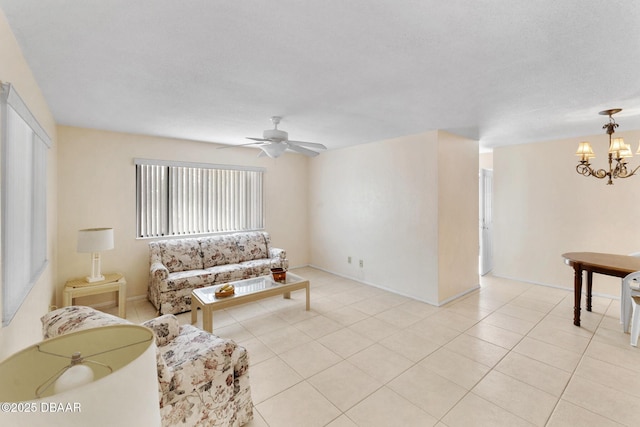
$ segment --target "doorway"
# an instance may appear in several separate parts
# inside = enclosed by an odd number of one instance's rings
[[[493,260],[492,227],[492,197],[493,171],[488,169],[480,169],[479,182],[479,214],[480,234],[479,238],[480,244],[479,267],[479,274],[482,276],[490,272],[493,267]]]

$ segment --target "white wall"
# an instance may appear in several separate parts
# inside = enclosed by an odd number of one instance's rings
[[[307,180],[308,158],[295,154],[286,154],[277,159],[257,158],[258,150],[254,148],[232,148],[220,150],[216,144],[60,126],[58,130],[59,140],[59,233],[58,248],[59,254],[58,301],[61,301],[61,290],[68,279],[87,275],[90,271],[89,255],[76,252],[77,229],[93,227],[114,227],[116,249],[102,253],[102,272],[120,271],[124,274],[128,284],[127,295],[131,297],[146,296],[149,268],[147,239],[136,239],[135,202],[135,173],[134,158],[142,158],[236,165],[248,165],[265,167],[265,228],[271,235],[273,246],[286,249],[291,267],[309,264],[308,239]],[[78,299],[79,304],[93,304],[115,300],[111,294]]]
[[[56,273],[57,260],[55,251],[56,235],[57,187],[56,183],[57,167],[56,163],[57,153],[56,130],[55,123],[44,98],[25,60],[6,20],[4,13],[0,9],[0,78],[5,82],[13,84],[25,103],[44,129],[52,139],[52,146],[48,153],[47,164],[48,169],[47,202],[47,251],[48,265],[30,292],[9,326],[0,329],[0,360],[42,339],[40,317],[46,313],[50,304],[54,301],[54,280]]]
[[[454,276],[442,276],[444,288],[439,289],[439,262],[448,263],[451,248],[439,243],[440,233],[448,233],[456,227],[441,221],[442,215],[449,214],[439,209],[441,200],[446,211],[458,202],[465,204],[470,200],[456,195],[457,190],[465,194],[467,189],[456,181],[451,187],[440,181],[439,168],[447,167],[446,159],[440,159],[439,145],[456,144],[457,138],[445,133],[435,131],[387,140],[324,153],[311,161],[310,188],[310,238],[312,263],[321,268],[433,304],[437,304],[452,293],[447,287],[455,281]],[[474,231],[470,237],[477,244],[477,173],[478,169],[477,144],[472,147],[472,179],[465,186],[475,188],[470,207]],[[465,259],[465,255],[459,255],[457,268],[468,263],[475,269],[475,281],[461,285],[466,289],[477,285],[477,247],[473,259]],[[457,158],[458,166],[464,167],[468,159],[465,154]],[[359,267],[358,260],[364,260],[363,268]],[[346,261],[352,256],[352,264]]]
[[[441,303],[461,295],[479,285],[478,263],[479,249],[479,211],[478,142],[449,133],[440,131],[438,135],[438,207],[439,229],[438,233],[439,271],[439,285],[438,302]]]
[[[638,219],[640,215],[640,176],[614,181],[614,185],[606,185],[606,181],[580,175],[574,170],[579,158],[574,154],[579,141],[590,140],[597,156],[591,163],[598,168],[605,167],[608,136],[603,133],[590,136],[499,148],[494,150],[494,275],[573,289],[573,270],[563,263],[562,254],[566,252],[585,251],[625,254],[640,250],[640,230]],[[620,280],[596,274],[594,281],[594,293],[620,296]],[[616,136],[621,136],[636,149],[640,131],[616,132]],[[639,166],[640,160],[637,155],[630,163]]]

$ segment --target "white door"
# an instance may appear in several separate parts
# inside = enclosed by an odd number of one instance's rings
[[[480,183],[479,187],[480,191],[480,257],[479,264],[480,268],[479,272],[483,276],[492,270],[492,192],[493,170],[482,169],[480,173]]]

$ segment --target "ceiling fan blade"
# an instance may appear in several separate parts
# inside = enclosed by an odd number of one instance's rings
[[[238,147],[251,145],[260,144],[256,142],[252,142],[252,143],[241,144],[235,145],[226,145],[218,147],[216,148],[219,149],[224,149]]]
[[[316,152],[302,147],[294,144],[289,143],[287,148],[293,151],[312,157],[317,156],[319,153]]]
[[[270,140],[261,138],[247,137],[245,138],[260,142],[270,142]]]
[[[306,147],[318,149],[325,150],[328,148],[322,144],[310,142],[298,141],[289,140],[288,142],[291,143]]]

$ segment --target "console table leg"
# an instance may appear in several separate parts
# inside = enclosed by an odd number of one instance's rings
[[[119,316],[122,318],[126,319],[126,284],[122,283],[124,284],[119,285],[118,296]]]
[[[574,326],[580,326],[580,313],[582,282],[582,269],[580,264],[574,264],[574,271],[575,272],[574,279]]]

